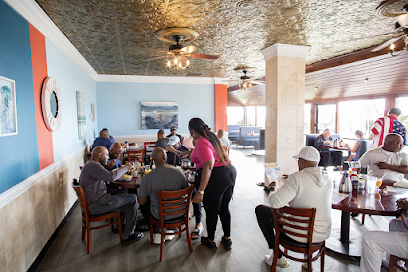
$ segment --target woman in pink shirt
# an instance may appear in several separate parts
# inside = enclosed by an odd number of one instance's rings
[[[219,215],[221,221],[224,234],[221,241],[223,243],[226,250],[230,250],[232,243],[230,238],[231,218],[228,206],[232,196],[233,190],[235,184],[236,172],[235,168],[230,163],[229,158],[217,136],[209,130],[208,126],[199,118],[192,118],[189,123],[189,130],[191,135],[196,142],[195,148],[191,154],[191,159],[196,165],[198,175],[196,183],[197,193],[193,198],[193,203],[203,202],[206,213],[206,221],[208,237],[201,237],[201,243],[211,249],[216,250],[217,247],[214,241],[214,236]]]

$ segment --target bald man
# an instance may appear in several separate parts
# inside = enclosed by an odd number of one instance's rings
[[[92,159],[85,164],[83,168],[79,179],[79,183],[83,188],[87,202],[89,211],[91,215],[96,215],[113,212],[120,212],[123,214],[122,221],[126,220],[123,233],[124,237],[122,244],[129,244],[139,240],[143,237],[143,233],[135,233],[134,231],[136,223],[137,207],[137,200],[136,196],[132,194],[120,195],[111,195],[107,193],[106,181],[111,182],[116,180],[129,170],[128,166],[123,166],[114,171],[109,171],[104,167],[107,163],[109,156],[108,150],[102,146],[98,146],[93,149],[92,154]]]
[[[383,177],[383,180],[387,180],[382,184],[382,188],[389,185],[408,188],[408,180],[404,178],[404,174],[408,174],[408,156],[405,152],[401,151],[403,146],[403,138],[399,134],[391,133],[386,136],[382,146],[367,151],[359,160],[363,168],[368,166],[368,175],[380,178]]]
[[[107,148],[109,150],[111,145],[114,140],[112,141],[110,138],[110,136],[108,130],[105,128],[100,131],[100,136],[95,139],[92,148],[93,146],[93,149],[98,146],[103,146]]]
[[[153,151],[152,155],[156,166],[149,174],[145,175],[141,181],[138,198],[143,216],[147,219],[151,214],[155,219],[160,219],[159,201],[158,194],[158,190],[173,191],[184,189],[188,186],[188,182],[184,174],[179,169],[166,166],[167,157],[166,152],[162,147],[156,147]],[[168,219],[172,219],[170,215]]]
[[[109,151],[109,159],[107,164],[106,165],[106,169],[111,170],[122,167],[120,156],[122,154],[123,150],[120,144],[118,143],[113,143],[110,148]]]

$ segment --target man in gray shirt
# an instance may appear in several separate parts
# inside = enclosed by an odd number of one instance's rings
[[[139,240],[143,237],[143,233],[135,233],[134,231],[136,223],[137,207],[137,200],[136,196],[132,194],[118,195],[111,195],[107,193],[106,181],[111,182],[116,180],[119,178],[129,170],[128,166],[123,166],[112,171],[107,170],[104,166],[107,162],[109,158],[108,150],[102,146],[96,146],[92,152],[92,159],[85,164],[80,175],[79,182],[83,188],[87,202],[89,211],[91,215],[97,215],[112,212],[121,212],[123,215],[122,219],[126,219],[126,223],[124,227],[124,239],[121,244],[129,244]]]
[[[155,219],[160,219],[160,215],[158,193],[159,190],[168,191],[174,191],[183,189],[188,186],[188,182],[181,170],[166,166],[167,155],[165,150],[160,147],[156,147],[153,151],[152,155],[155,162],[156,168],[142,178],[141,185],[140,184],[138,199],[140,204],[140,208],[145,218],[149,218],[151,214]],[[170,217],[165,219],[171,219],[171,215]]]

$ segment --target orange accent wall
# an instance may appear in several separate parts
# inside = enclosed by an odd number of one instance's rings
[[[54,163],[53,150],[52,132],[47,129],[43,120],[41,105],[41,93],[43,81],[47,78],[48,74],[47,70],[46,53],[45,38],[36,28],[29,24],[32,64],[33,76],[34,96],[36,120],[37,136],[39,155],[40,169],[43,169],[53,163]]]
[[[221,84],[215,84],[214,86],[215,96],[214,94],[215,102],[214,100],[215,110],[215,131],[216,133],[219,129],[223,129],[227,131],[227,85]]]

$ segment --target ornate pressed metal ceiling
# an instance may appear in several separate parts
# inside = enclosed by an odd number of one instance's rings
[[[308,64],[379,44],[391,37],[386,35],[374,36],[392,32],[395,18],[380,17],[376,12],[376,7],[383,1],[379,0],[340,1],[336,0],[278,0],[274,1],[254,0],[216,0],[212,1],[200,0],[151,1],[141,0],[35,0],[99,74],[162,76],[184,76],[189,73],[209,77],[236,78],[235,67],[244,65],[258,68],[251,76],[256,79],[264,76],[264,62],[261,50],[275,43],[282,43],[312,46],[306,61]],[[196,30],[200,36],[190,44],[200,47],[195,53],[217,55],[221,57],[217,60],[199,59],[191,59],[190,70],[179,72],[166,71],[165,60],[159,59],[146,62],[143,60],[155,57],[156,53],[142,49],[148,48],[166,50],[169,45],[155,37],[155,32],[168,27],[186,27]],[[297,7],[302,10],[298,15],[286,17],[281,15],[281,11],[289,7]]]

